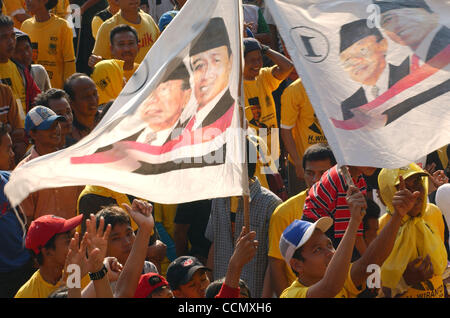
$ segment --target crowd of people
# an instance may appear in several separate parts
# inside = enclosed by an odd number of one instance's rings
[[[244,1],[243,78],[245,114],[248,124],[257,134],[246,139],[247,153],[260,152],[264,146],[270,154],[279,153],[270,166],[268,161],[248,162],[249,202],[249,229],[244,224],[244,197],[217,198],[171,205],[152,202],[96,185],[72,186],[44,189],[32,193],[16,208],[12,207],[4,193],[11,171],[34,159],[74,145],[95,128],[166,27],[188,0],[1,0],[0,29],[0,267],[0,298],[93,298],[130,297],[143,298],[220,298],[390,297],[435,298],[449,297],[450,279],[449,229],[450,221],[450,148],[446,146],[407,166],[397,169],[355,166],[339,167],[273,19],[261,0]],[[190,89],[180,81],[180,89],[160,98],[159,105],[163,107],[165,98],[176,99],[183,108]],[[67,18],[76,3],[81,15],[81,28],[72,28]],[[370,266],[379,266],[380,278],[371,281]],[[162,123],[153,119],[155,125],[174,127],[176,121]],[[263,128],[268,135],[264,144],[257,135]],[[168,77],[161,81],[179,81],[182,77]],[[187,69],[177,70],[176,76],[187,73]],[[221,54],[223,43],[213,47]]]

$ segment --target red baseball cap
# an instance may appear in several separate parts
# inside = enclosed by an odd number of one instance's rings
[[[135,298],[146,298],[156,289],[162,286],[169,286],[169,285],[166,279],[162,276],[156,273],[148,273],[141,275],[134,297]]]
[[[25,243],[25,248],[33,250],[36,255],[39,254],[40,250],[54,235],[62,233],[67,232],[77,227],[82,221],[83,215],[81,214],[77,216],[67,220],[61,217],[53,215],[45,215],[38,218],[33,221],[30,226],[28,230]]]

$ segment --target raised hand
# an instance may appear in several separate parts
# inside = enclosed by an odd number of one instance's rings
[[[430,258],[428,254],[425,258],[419,257],[415,259],[408,264],[403,276],[407,284],[411,286],[430,279],[433,276],[434,272],[433,266]]]
[[[232,256],[230,260],[230,265],[233,261],[236,266],[241,268],[251,261],[256,254],[259,243],[255,238],[257,233],[253,231],[246,233],[246,229],[244,225],[241,232],[239,237],[236,242],[235,248]]]
[[[351,212],[351,218],[360,223],[362,220],[365,214],[365,210],[367,209],[367,204],[366,200],[364,196],[360,191],[359,189],[354,186],[350,185],[347,191],[346,200],[348,204],[350,212]]]
[[[395,211],[402,217],[406,215],[414,206],[417,199],[421,196],[419,191],[412,192],[407,188],[404,180],[402,176],[399,176],[399,182],[400,180],[398,191],[394,195],[392,202]]]
[[[145,229],[150,231],[153,230],[154,224],[154,220],[152,214],[153,206],[149,203],[145,201],[137,199],[134,199],[131,208],[127,203],[122,204],[122,205],[130,215],[133,219],[140,229]]]
[[[113,257],[108,257],[104,258],[103,263],[106,267],[108,271],[107,273],[108,279],[111,282],[117,281],[121,272],[123,268],[122,264],[118,262],[117,258]]]
[[[66,283],[68,275],[67,267],[72,264],[78,265],[80,268],[80,279],[86,275],[88,271],[88,267],[86,254],[87,242],[87,232],[83,237],[80,245],[79,242],[79,234],[80,233],[76,232],[70,242],[69,249],[66,258],[65,263],[64,274],[62,278],[62,282]]]
[[[86,231],[88,242],[88,248],[89,256],[88,260],[91,261],[90,266],[93,267],[101,266],[97,271],[101,269],[103,260],[106,256],[107,250],[108,240],[111,230],[111,226],[112,225],[108,224],[104,232],[104,219],[102,216],[100,219],[98,229],[96,226],[96,220],[95,215],[91,214],[89,219],[86,220]],[[93,253],[94,249],[98,249],[98,252]],[[91,255],[95,259],[90,260]],[[90,272],[96,272],[94,271],[90,270]]]

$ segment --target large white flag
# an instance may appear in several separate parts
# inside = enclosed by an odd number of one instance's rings
[[[5,191],[12,205],[18,205],[28,194],[43,188],[90,184],[103,186],[118,192],[130,194],[160,203],[178,203],[210,198],[243,195],[248,193],[248,183],[243,163],[242,108],[243,103],[239,94],[242,57],[241,50],[241,0],[224,1],[216,0],[190,0],[167,27],[99,124],[88,136],[69,148],[37,158],[13,171]]]
[[[288,0],[267,0],[266,4],[273,17],[305,87],[329,143],[339,163],[351,165],[397,168],[418,160],[430,152],[450,143],[450,65],[450,7],[448,1],[434,0],[306,0],[302,1]]]

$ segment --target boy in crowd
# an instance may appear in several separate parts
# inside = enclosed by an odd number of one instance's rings
[[[284,258],[296,274],[297,280],[281,294],[281,298],[311,298],[315,297],[326,298],[332,297],[345,298],[355,297],[361,292],[370,273],[367,270],[369,265],[374,264],[381,266],[391,252],[403,217],[407,212],[408,206],[414,204],[414,195],[406,189],[403,183],[395,194],[395,207],[393,217],[380,234],[368,247],[365,253],[355,262],[351,264],[351,258],[357,232],[364,215],[363,210],[367,209],[367,203],[363,194],[354,186],[349,186],[345,197],[351,216],[341,242],[335,251],[331,239],[324,234],[334,224],[331,217],[323,217],[314,223],[299,220],[295,220],[283,233],[280,243],[280,249]]]
[[[59,145],[59,149],[64,149],[62,148],[69,147],[76,142],[71,137],[72,130],[73,116],[72,110],[68,101],[69,98],[65,91],[60,89],[52,88],[38,95],[35,100],[35,104],[47,107],[55,112],[56,114],[65,118],[65,120],[60,122],[61,128],[61,140]]]
[[[309,188],[320,179],[323,173],[336,164],[336,161],[332,151],[328,145],[322,144],[316,144],[311,146],[306,150],[302,159],[305,179],[307,189],[299,193],[277,207],[271,217],[269,227],[269,249],[268,254],[272,285],[278,297],[296,278],[290,267],[284,260],[279,248],[279,242],[284,229],[296,219],[301,219],[303,212],[303,206],[308,193]]]
[[[59,122],[66,119],[58,115],[49,108],[42,106],[36,106],[27,114],[25,122],[25,130],[32,140],[34,144],[30,154],[23,159],[17,166],[17,168],[37,157],[45,155],[56,151],[60,149],[61,139],[61,126]],[[66,187],[42,189],[32,193],[20,204],[27,218],[31,221],[41,216],[47,214],[50,210],[54,214],[69,219],[77,215],[77,203],[78,197],[84,187],[80,186],[66,186]]]
[[[82,222],[82,216],[77,216],[67,220],[63,218],[52,215],[45,215],[38,218],[32,222],[28,230],[25,244],[26,248],[31,250],[39,265],[39,268],[27,282],[21,287],[14,298],[46,298],[54,291],[59,288],[60,282],[63,275],[63,271],[70,242],[74,234],[76,227]],[[88,282],[84,281],[84,286]]]
[[[42,92],[44,92],[51,88],[50,79],[45,69],[42,65],[38,64],[33,64],[33,57],[32,46],[31,41],[28,35],[18,30],[16,33],[16,43],[15,52],[13,56],[13,59],[29,70],[36,84]]]
[[[48,12],[57,5],[57,0],[39,1],[41,0],[29,0],[27,3],[27,8],[34,16],[22,23],[21,30],[29,35],[33,49],[33,61],[44,66],[50,78],[52,87],[58,88],[62,88],[65,80],[74,73],[76,72],[75,61],[75,56],[73,42],[73,32],[67,21]]]

